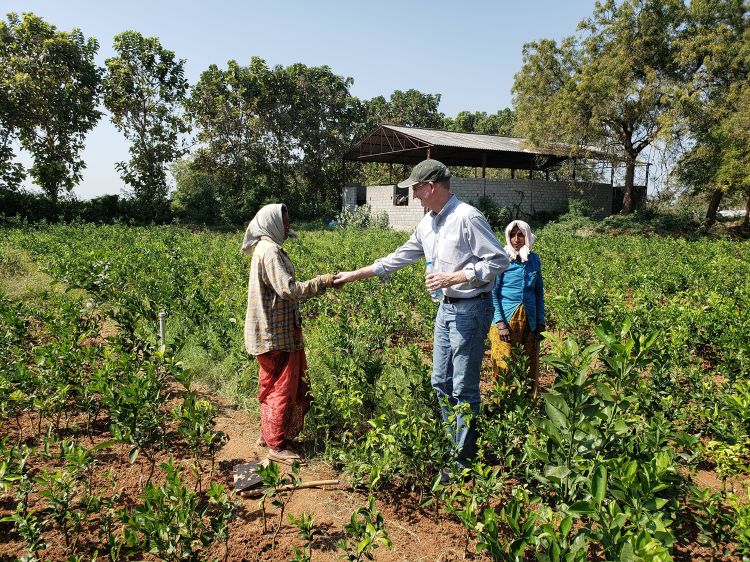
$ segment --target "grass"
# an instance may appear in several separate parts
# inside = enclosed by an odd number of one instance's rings
[[[241,407],[254,415],[258,415],[258,403],[256,398],[258,390],[258,363],[250,360],[245,353],[229,353],[222,359],[217,361],[203,346],[199,345],[195,339],[188,339],[178,352],[177,357],[191,378],[208,386],[211,390],[231,399]],[[167,332],[167,341],[169,337]]]
[[[62,291],[61,285],[55,282],[53,278],[41,271],[41,267],[31,259],[26,252],[18,249],[0,246],[0,291],[17,300],[27,299],[34,296],[43,291]]]

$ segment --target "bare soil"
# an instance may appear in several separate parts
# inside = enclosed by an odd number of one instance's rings
[[[267,504],[269,532],[265,533],[258,499],[236,498],[239,503],[235,520],[231,523],[228,543],[215,546],[209,554],[220,559],[258,561],[289,560],[293,555],[293,546],[302,546],[297,529],[288,523],[288,513],[298,517],[305,511],[313,516],[318,534],[313,546],[313,559],[318,561],[341,560],[342,551],[336,549],[335,543],[344,536],[343,528],[356,508],[367,506],[367,494],[353,489],[343,480],[341,485],[324,489],[302,489],[294,492],[287,506],[282,527],[274,544],[272,531],[278,522],[278,510]],[[375,559],[400,561],[473,560],[486,559],[465,550],[466,532],[457,521],[442,513],[437,516],[419,509],[415,494],[393,491],[382,495],[376,504],[384,517],[388,534],[393,543],[393,549],[377,548]],[[204,391],[203,395],[218,406],[217,430],[225,432],[229,439],[217,456],[213,479],[232,489],[234,468],[238,464],[265,458],[267,450],[255,444],[259,433],[259,422],[227,399],[214,396]],[[114,445],[98,454],[92,477],[92,489],[108,497],[114,492],[121,494],[117,508],[131,508],[137,504],[150,472],[150,462],[141,454],[132,465],[128,460],[129,447],[123,445]],[[80,528],[71,533],[67,545],[62,533],[52,524],[44,534],[47,548],[38,552],[42,560],[67,560],[72,551],[85,554],[88,560],[99,549],[101,559],[104,548],[99,532],[102,524],[101,513],[82,522]],[[40,447],[38,436],[46,433],[47,423],[44,419],[39,433],[37,416],[22,415],[17,422],[10,420],[0,427],[0,439],[7,436],[11,442],[20,441],[35,449]],[[99,419],[88,436],[84,416],[72,416],[61,424],[61,436],[91,447],[108,439],[108,421]],[[158,453],[152,481],[157,484],[165,478],[161,466],[172,455],[184,468],[182,475],[186,482],[195,483],[189,451],[169,427],[170,450]],[[24,544],[9,522],[0,522],[0,562],[15,560],[27,554]],[[321,461],[313,460],[299,471],[303,481],[341,478],[330,465]],[[33,455],[28,462],[33,480],[44,471],[62,467],[62,462]],[[0,519],[15,512],[16,501],[10,492],[0,493]],[[30,507],[41,511],[47,502],[33,491],[29,498]]]
[[[483,559],[470,553],[464,554],[466,532],[459,523],[442,514],[435,519],[432,514],[419,509],[417,498],[412,494],[400,494],[396,496],[386,495],[388,501],[379,500],[376,505],[384,517],[389,538],[394,542],[391,552],[382,547],[376,550],[376,560],[409,561],[422,561]],[[335,543],[344,536],[343,527],[355,509],[367,505],[367,494],[354,490],[344,482],[339,486],[325,489],[302,489],[294,492],[285,512],[298,516],[303,512],[311,513],[320,534],[314,543],[313,560],[340,560],[342,552],[336,550]],[[295,529],[286,520],[278,538],[278,544],[274,547],[271,533],[263,534],[262,516],[257,499],[242,499],[237,519],[232,526],[228,556],[228,560],[290,560],[293,546],[303,545]],[[237,409],[225,399],[217,399],[222,409],[216,428],[228,434],[229,440],[218,456],[219,480],[231,487],[234,465],[265,458],[267,449],[256,445],[260,425],[247,412]],[[299,470],[303,481],[342,478],[328,463],[314,460]],[[270,512],[270,527],[274,524],[278,512],[272,508]]]

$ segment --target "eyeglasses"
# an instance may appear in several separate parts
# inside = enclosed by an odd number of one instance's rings
[[[415,193],[419,191],[425,186],[431,183],[432,182],[418,182],[412,186],[412,190],[414,194]]]

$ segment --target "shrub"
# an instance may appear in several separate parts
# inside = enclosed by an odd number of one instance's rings
[[[366,204],[352,209],[344,209],[337,215],[336,220],[342,227],[357,228],[370,228],[383,229],[389,227],[388,214],[384,211],[377,214],[373,214],[370,205]]]
[[[493,229],[497,231],[504,231],[505,227],[513,218],[512,213],[510,208],[506,206],[500,206],[493,200],[489,197],[483,196],[476,202],[471,202],[485,217]]]

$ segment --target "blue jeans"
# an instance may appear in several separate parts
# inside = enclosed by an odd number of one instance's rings
[[[453,406],[468,403],[474,415],[480,412],[480,377],[485,341],[492,321],[494,309],[489,293],[483,297],[458,301],[451,304],[444,302],[440,304],[436,318],[434,332],[433,367],[431,382],[440,403],[443,422],[447,423]],[[475,423],[468,424],[461,414],[456,417],[456,425],[450,429],[460,464],[464,464],[475,456],[477,435]],[[445,405],[446,397],[449,406]]]

